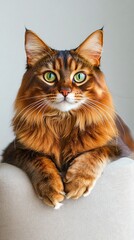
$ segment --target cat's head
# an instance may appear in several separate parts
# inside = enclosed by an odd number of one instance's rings
[[[109,99],[109,93],[105,83],[103,74],[99,69],[103,43],[103,28],[94,32],[81,44],[76,49],[60,51],[51,48],[39,38],[36,34],[29,30],[26,30],[25,37],[25,45],[27,60],[27,70],[24,76],[16,101],[16,106],[21,112],[21,108],[28,110],[32,113],[37,114],[56,111],[61,113],[66,112],[75,112],[83,109],[92,111],[99,102],[106,103]]]

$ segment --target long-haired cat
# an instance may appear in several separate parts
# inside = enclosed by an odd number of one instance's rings
[[[24,170],[28,175],[38,196],[47,204],[56,208],[60,206],[65,196],[69,198],[77,199],[83,195],[88,195],[108,162],[117,159],[122,156],[128,156],[134,149],[134,142],[128,128],[120,118],[116,115],[111,95],[106,85],[104,76],[99,66],[102,52],[103,40],[103,28],[94,32],[76,49],[60,51],[51,48],[42,41],[36,34],[29,30],[26,30],[25,37],[25,45],[27,60],[27,69],[24,75],[21,86],[18,92],[15,103],[15,115],[13,119],[13,127],[16,138],[5,150],[3,154],[3,162],[12,164]]]

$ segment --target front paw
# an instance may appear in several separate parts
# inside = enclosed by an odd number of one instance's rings
[[[56,209],[61,208],[59,207],[63,204],[61,203],[64,199],[64,194],[65,196],[63,184],[61,178],[59,174],[54,172],[55,173],[51,172],[51,173],[44,174],[44,176],[40,177],[38,181],[33,182],[33,185],[37,194],[42,201],[47,204],[47,205],[52,206]]]
[[[77,199],[81,197],[82,195],[84,196],[88,196],[93,188],[96,182],[97,178],[98,177],[93,176],[89,170],[88,172],[88,169],[82,167],[82,169],[78,168],[77,163],[76,163],[69,167],[69,168],[64,179],[64,181],[66,196],[69,200],[69,198]]]

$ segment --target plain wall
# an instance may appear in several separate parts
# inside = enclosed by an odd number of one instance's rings
[[[13,139],[13,134],[10,125],[13,114],[13,103],[21,82],[22,76],[25,70],[24,34],[26,27],[34,31],[52,47],[59,49],[68,49],[77,47],[90,33],[104,26],[104,47],[101,68],[105,74],[108,85],[113,95],[114,100],[117,112],[120,114],[134,132],[134,110],[133,108],[134,102],[134,34],[133,24],[134,24],[134,0],[78,0],[22,0],[0,0],[0,84],[0,132],[1,136],[0,141],[0,151]]]

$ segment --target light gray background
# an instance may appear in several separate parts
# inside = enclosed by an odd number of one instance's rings
[[[130,127],[134,132],[134,92],[134,26],[134,0],[78,0],[33,0],[0,0],[0,102],[1,106],[0,111],[0,132],[1,136],[0,141],[0,152],[13,138],[13,134],[10,125],[11,119],[13,115],[13,103],[23,75],[25,68],[24,35],[24,30],[25,26],[34,31],[52,47],[59,49],[68,49],[77,47],[89,34],[95,30],[101,28],[104,24],[104,48],[102,62],[102,69],[105,74],[108,85],[113,95],[115,105],[117,110]]]

